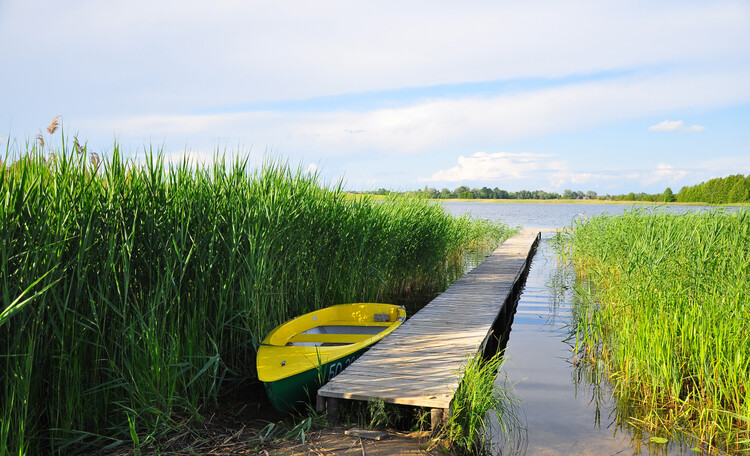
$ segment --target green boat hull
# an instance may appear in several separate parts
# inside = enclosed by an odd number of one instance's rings
[[[297,410],[301,410],[315,399],[318,389],[324,384],[340,372],[370,348],[369,346],[357,351],[295,375],[270,382],[264,382],[265,389],[272,405],[276,410],[282,413],[287,413]]]

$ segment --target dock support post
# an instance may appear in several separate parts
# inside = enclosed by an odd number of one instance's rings
[[[316,412],[321,413],[327,411],[327,419],[329,423],[335,423],[338,419],[338,401],[336,398],[328,397],[324,397],[320,395],[316,395]]]
[[[431,432],[434,436],[441,431],[444,426],[447,419],[447,414],[445,409],[439,408],[432,408],[430,413],[431,421]]]
[[[333,423],[337,422],[338,418],[338,400],[335,398],[327,397],[326,400],[328,414],[327,417],[329,423]]]

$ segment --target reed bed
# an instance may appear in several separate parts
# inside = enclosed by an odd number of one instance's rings
[[[573,261],[579,276],[577,285],[579,302],[574,311],[578,353],[576,362],[604,363],[619,396],[626,399],[641,412],[630,421],[638,426],[669,433],[678,428],[699,438],[709,450],[718,448],[730,452],[750,452],[750,212],[744,210],[730,213],[721,210],[681,215],[635,210],[620,217],[601,216],[579,221],[560,249]]]
[[[384,202],[347,198],[339,186],[324,186],[318,178],[278,161],[251,170],[245,158],[230,161],[218,156],[212,164],[166,164],[162,152],[146,150],[142,163],[125,158],[116,144],[109,157],[101,158],[76,142],[50,152],[40,144],[27,144],[25,150],[8,149],[0,167],[0,257],[3,305],[0,309],[0,456],[78,451],[128,445],[138,448],[152,445],[159,435],[181,429],[188,433],[216,406],[217,398],[232,386],[255,378],[255,347],[270,329],[296,315],[333,303],[387,301],[391,296],[438,292],[462,274],[468,255],[487,252],[512,233],[506,226],[448,216],[440,205],[397,197]]]

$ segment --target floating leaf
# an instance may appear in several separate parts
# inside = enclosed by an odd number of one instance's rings
[[[650,441],[654,443],[663,444],[667,443],[668,441],[668,439],[661,437],[650,437]]]

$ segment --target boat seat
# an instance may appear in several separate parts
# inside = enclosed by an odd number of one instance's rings
[[[391,321],[382,321],[384,322],[376,321],[369,321],[365,322],[359,321],[353,324],[351,320],[331,320],[327,322],[326,321],[326,325],[333,326],[344,325],[369,326],[379,326],[386,327],[391,325],[394,323]]]
[[[307,343],[311,342],[347,344],[359,342],[369,338],[373,337],[373,334],[308,334],[300,333],[290,338],[287,342],[294,343]]]

